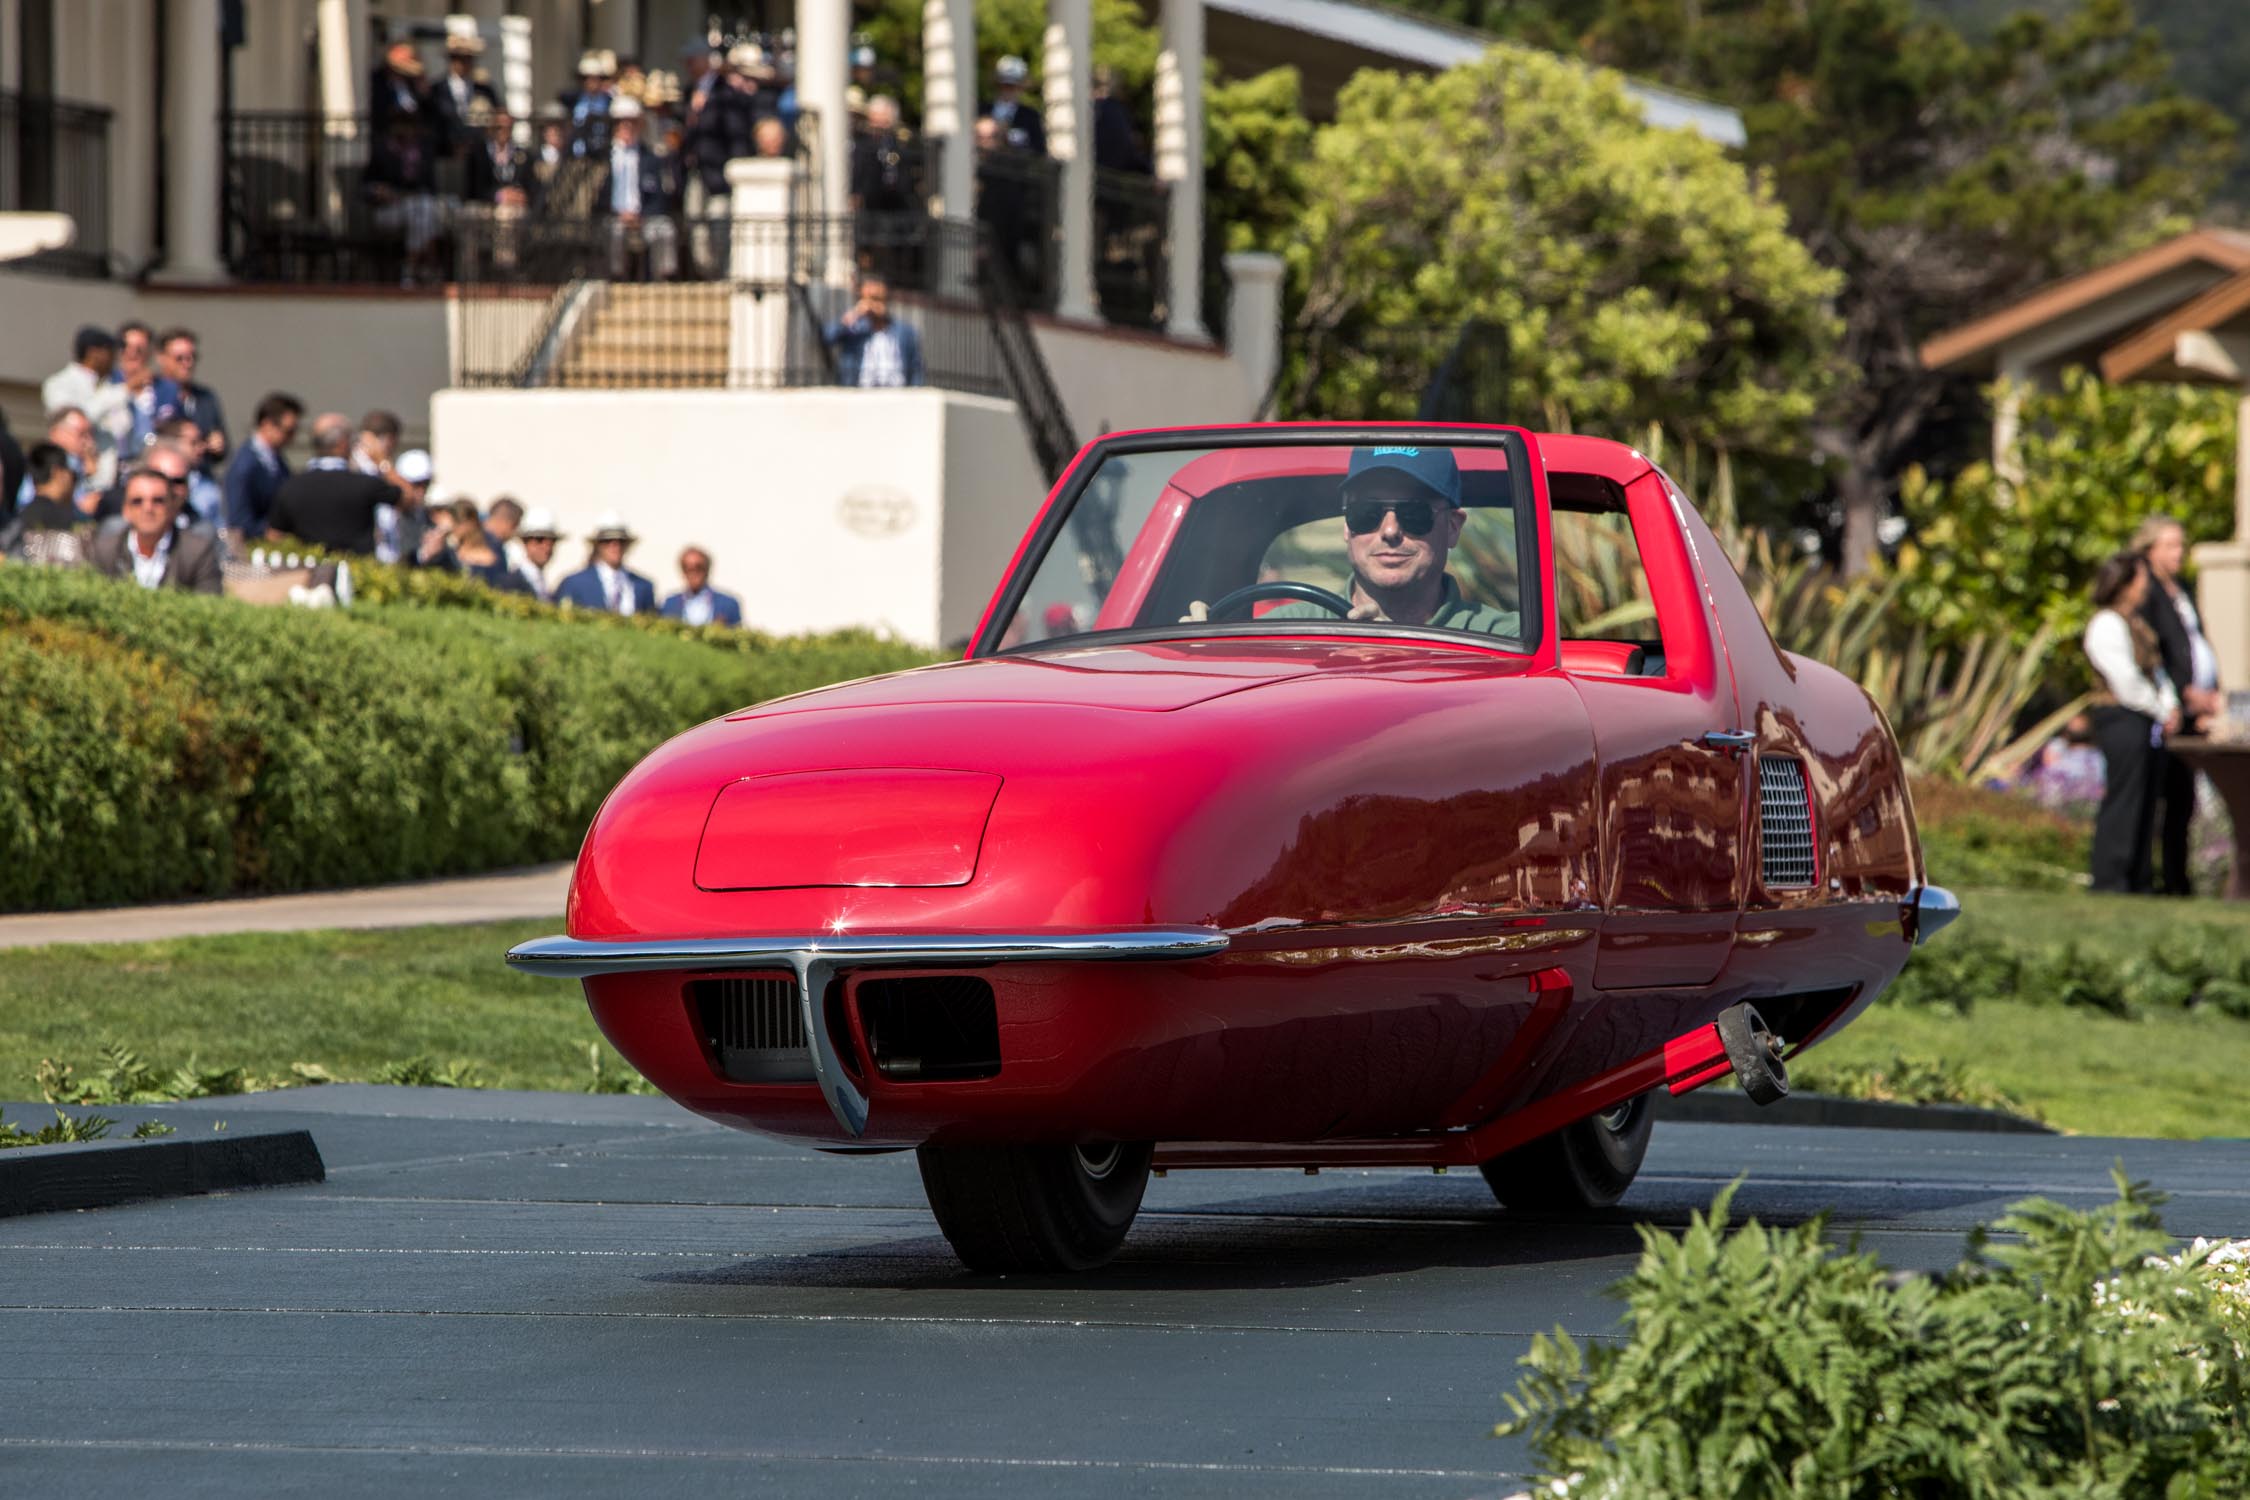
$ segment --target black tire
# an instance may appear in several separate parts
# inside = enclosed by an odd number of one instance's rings
[[[1483,1164],[1480,1168],[1495,1197],[1509,1209],[1569,1212],[1611,1206],[1619,1200],[1631,1184],[1645,1156],[1653,1127],[1653,1110],[1649,1095],[1641,1095],[1610,1111],[1571,1124]]]
[[[968,1269],[984,1273],[1081,1271],[1105,1264],[1120,1247],[1135,1218],[1149,1178],[1154,1147],[1149,1143],[1105,1143],[1079,1146],[922,1147],[916,1153],[929,1204],[948,1242]]]

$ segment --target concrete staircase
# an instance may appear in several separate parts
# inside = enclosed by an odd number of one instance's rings
[[[722,283],[611,283],[601,286],[581,315],[553,365],[548,384],[558,388],[724,388],[729,382],[729,285]]]

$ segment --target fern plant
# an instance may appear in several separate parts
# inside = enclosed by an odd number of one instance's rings
[[[1822,1220],[1783,1229],[1733,1221],[1731,1186],[1679,1236],[1643,1227],[1643,1259],[1617,1290],[1628,1304],[1626,1340],[1582,1344],[1565,1333],[1537,1337],[1498,1433],[1526,1435],[1559,1494],[1605,1500],[1692,1496],[1704,1500],[1875,1500],[1879,1497],[2214,1497],[2250,1494],[2250,1380],[2225,1279],[2205,1274],[2209,1252],[2167,1258],[2157,1193],[2117,1176],[2118,1200],[2088,1213],[2033,1198],[1973,1235],[1958,1266],[1939,1276],[1896,1274],[1857,1246],[1831,1246]]]

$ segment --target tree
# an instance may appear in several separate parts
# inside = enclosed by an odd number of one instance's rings
[[[1303,218],[1285,247],[1311,347],[1339,352],[1299,367],[1296,405],[1412,416],[1419,383],[1386,360],[1385,329],[1454,329],[1478,319],[1505,339],[1507,410],[1556,424],[1595,419],[1608,431],[1636,430],[1654,421],[1699,444],[1787,448],[1801,437],[1833,381],[1835,275],[1815,265],[1768,189],[1701,136],[1648,126],[1616,77],[1530,49],[1499,45],[1480,61],[1432,77],[1362,71],[1339,95],[1337,120],[1317,133]],[[1445,350],[1433,339],[1422,380]]]
[[[1908,613],[1952,637],[2001,629],[2023,639],[2044,624],[2074,637],[2092,611],[2087,590],[2101,560],[2128,545],[2139,523],[2152,514],[2169,514],[2182,523],[2191,542],[2222,539],[2233,533],[2237,412],[2232,389],[2155,384],[2111,385],[2074,370],[2058,392],[2032,392],[2023,400],[2017,456],[2022,480],[2007,483],[1986,463],[1974,464],[1944,484],[1910,470],[1902,486],[1902,499],[1915,528],[1900,598]]]
[[[1574,29],[1587,56],[1647,79],[1710,94],[1741,109],[1749,138],[1744,159],[1769,175],[1795,229],[1823,264],[1842,271],[1843,360],[1855,378],[1839,387],[1812,431],[1841,505],[1844,564],[1856,572],[1873,556],[1876,521],[1902,471],[1931,454],[1934,423],[1960,386],[1921,368],[1916,349],[1930,334],[2180,229],[2199,208],[2231,154],[2231,128],[2218,112],[2179,94],[2159,39],[2139,26],[2130,0],[2074,0],[2059,19],[2021,13],[1978,42],[1904,0],[1490,0],[1484,21],[1520,33]],[[1424,11],[1458,9],[1469,0],[1408,0]]]

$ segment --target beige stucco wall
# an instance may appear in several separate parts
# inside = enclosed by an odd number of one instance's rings
[[[1082,442],[1107,430],[1247,420],[1264,392],[1252,392],[1241,367],[1220,349],[1188,347],[1151,336],[1042,319],[1034,322],[1035,335]]]
[[[447,380],[446,310],[442,299],[377,291],[320,294],[136,289],[126,285],[9,272],[0,278],[0,402],[19,436],[40,428],[38,384],[69,361],[73,332],[84,323],[111,328],[137,316],[160,331],[175,324],[191,327],[202,339],[199,378],[217,389],[238,439],[258,400],[272,389],[293,392],[314,411],[334,408],[356,415],[375,406],[396,410],[412,443],[427,435],[429,399]]]
[[[690,542],[712,552],[714,584],[743,598],[747,622],[778,633],[864,625],[930,646],[968,633],[1012,547],[1044,496],[1010,404],[919,388],[895,391],[447,391],[433,403],[438,481],[484,501],[504,492],[555,509],[566,534],[552,579],[585,565],[585,535],[600,512],[617,509],[641,537],[631,562],[666,594],[678,586],[677,555]]]

